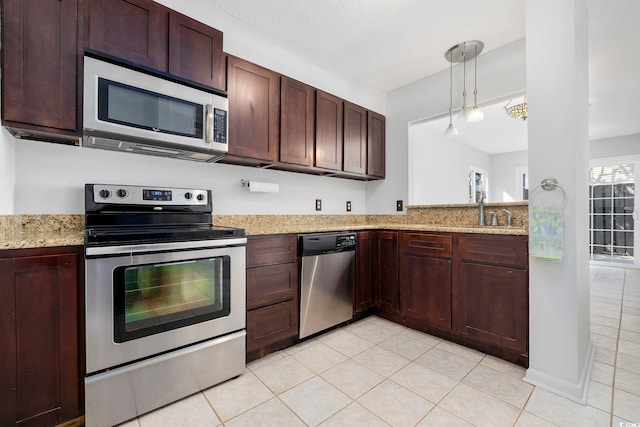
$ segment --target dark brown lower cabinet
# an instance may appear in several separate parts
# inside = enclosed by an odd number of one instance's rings
[[[487,265],[468,262],[460,262],[453,304],[453,311],[456,315],[454,319],[454,328],[456,333],[481,340],[486,343],[513,350],[523,353],[527,351],[527,329],[528,321],[527,298],[528,291],[527,282],[527,270]]]
[[[447,331],[451,329],[451,260],[412,255],[405,255],[400,258],[401,270],[400,283],[402,292],[402,312],[405,322],[416,322],[442,329]]]
[[[356,267],[356,277],[354,301],[354,314],[361,313],[375,306],[374,278],[373,259],[373,255],[376,232],[369,231],[357,232]]]
[[[298,302],[297,299],[274,304],[252,310],[247,313],[247,361],[256,359],[278,349],[290,345],[289,340],[298,335]],[[280,346],[272,347],[277,344],[281,344]]]
[[[398,273],[399,275],[398,262],[398,232],[394,231],[378,231],[375,241],[375,246],[373,254],[375,281],[375,291],[377,307],[383,314],[396,315],[400,314]]]
[[[81,349],[79,331],[80,317],[79,313],[82,249],[75,247],[66,248],[0,251],[0,344],[0,386],[2,390],[0,402],[0,425],[41,426],[51,426],[82,416],[82,384]]]
[[[296,235],[277,235],[249,238],[247,246],[247,336],[246,359],[251,361],[291,345],[298,337],[299,308],[298,303],[299,286],[298,282],[297,239]]]
[[[402,313],[404,322],[411,326],[427,326],[449,331],[451,327],[452,236],[439,234],[402,232],[400,241],[400,292],[402,296]]]

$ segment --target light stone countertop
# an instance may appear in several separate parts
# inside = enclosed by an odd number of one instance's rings
[[[379,230],[441,232],[445,233],[473,233],[497,235],[528,235],[527,205],[515,204],[511,208],[519,220],[514,227],[498,226],[481,226],[469,225],[477,219],[477,207],[454,205],[450,206],[417,207],[410,209],[407,214],[393,215],[214,215],[214,224],[224,226],[243,228],[247,236],[279,234],[296,234],[341,231]],[[0,250],[83,245],[84,241],[84,215],[16,215],[0,216]],[[452,223],[467,225],[448,225]]]

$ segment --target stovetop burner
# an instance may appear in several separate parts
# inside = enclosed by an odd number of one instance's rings
[[[232,238],[244,236],[244,229],[212,225],[212,202],[210,190],[159,187],[94,184],[85,184],[85,214],[86,223],[85,242],[87,246],[103,246],[123,244],[136,244]]]

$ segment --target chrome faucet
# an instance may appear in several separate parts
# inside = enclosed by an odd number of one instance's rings
[[[490,221],[490,225],[493,226],[498,226],[497,214],[496,213],[492,211],[493,212],[489,212],[491,217]]]
[[[513,216],[512,212],[508,210],[503,208],[503,212],[506,214],[507,218],[507,226],[510,227],[512,226],[512,222]]]
[[[486,196],[484,191],[480,192],[479,209],[478,225],[480,226],[484,226],[485,224],[484,202],[485,196]]]

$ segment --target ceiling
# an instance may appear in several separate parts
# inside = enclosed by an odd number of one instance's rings
[[[342,75],[357,79],[383,91],[390,91],[448,68],[444,53],[450,47],[462,41],[476,39],[484,41],[485,53],[525,37],[525,0],[272,0],[266,1],[244,0],[206,0],[210,7],[230,15],[275,41],[314,58]],[[589,18],[590,108],[590,137],[594,139],[620,135],[640,133],[640,121],[635,117],[634,100],[629,94],[630,88],[640,89],[640,56],[636,47],[640,34],[637,23],[640,15],[640,2],[636,0],[587,0]]]

